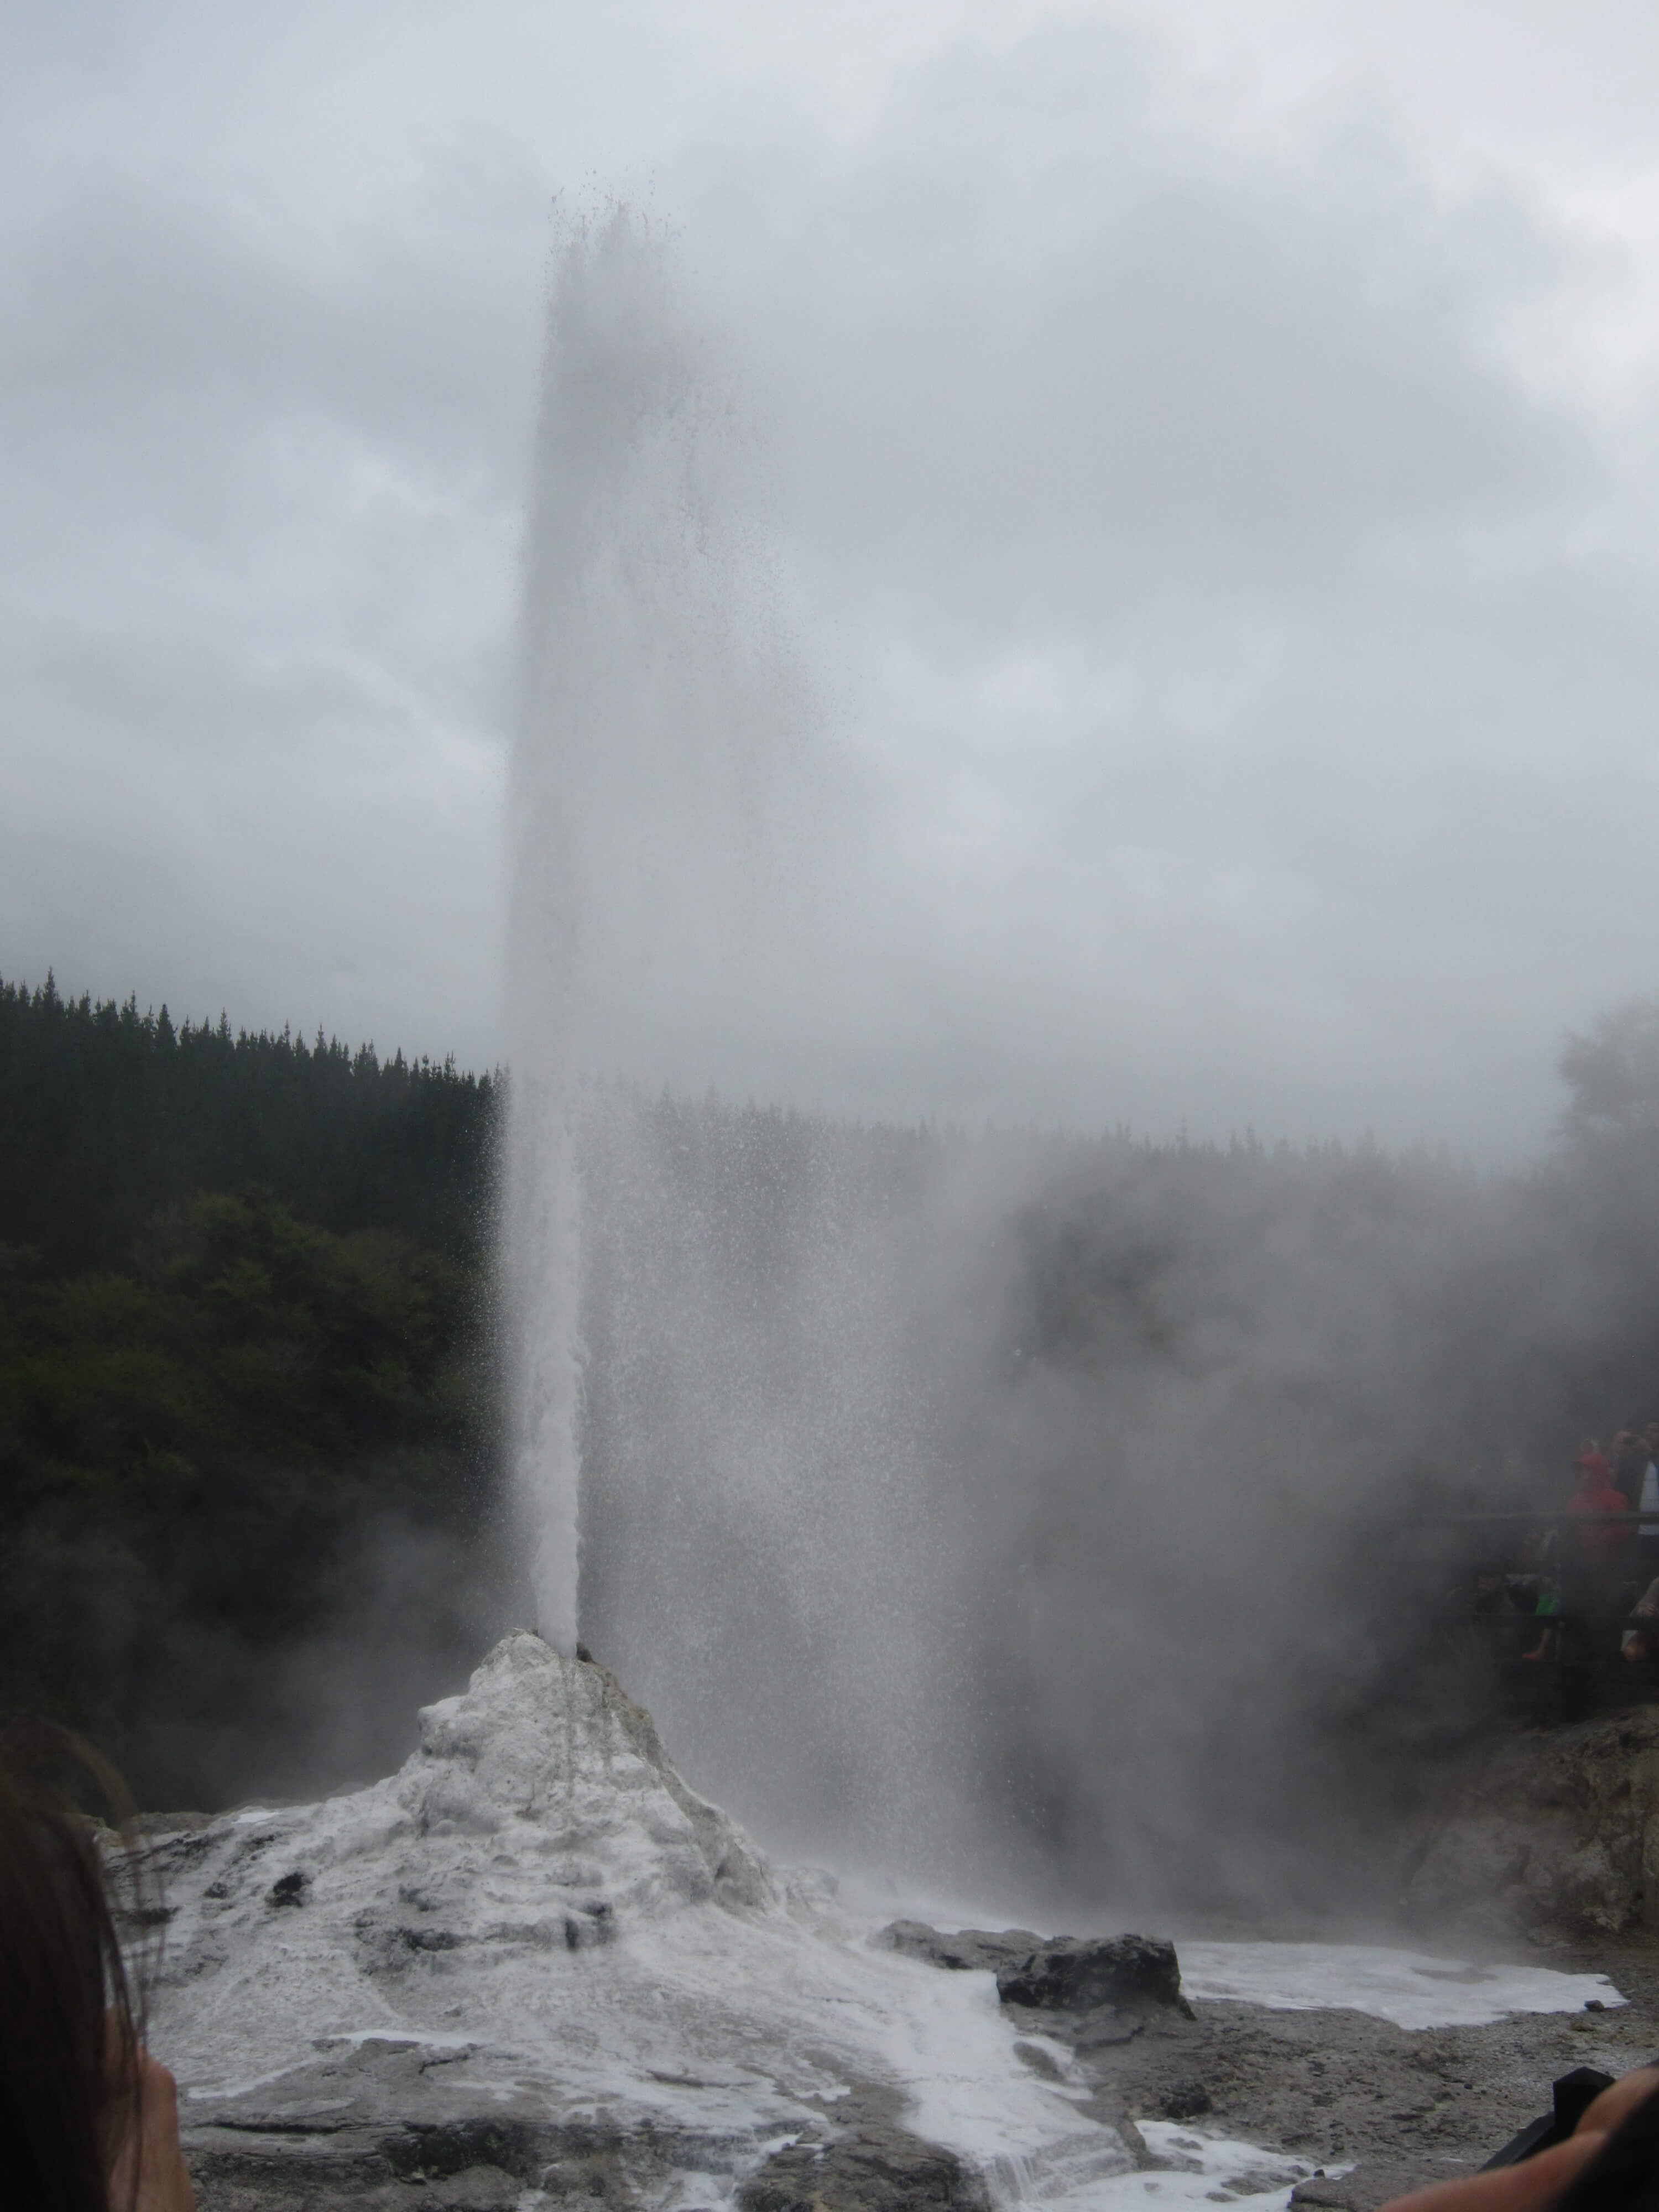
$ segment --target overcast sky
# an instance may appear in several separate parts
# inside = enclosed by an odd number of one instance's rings
[[[621,194],[675,230],[684,290],[717,339],[765,469],[781,594],[821,723],[874,798],[847,881],[880,976],[805,979],[790,1035],[642,1041],[636,1073],[870,1111],[1441,1140],[1500,1159],[1541,1144],[1558,1103],[1551,1065],[1565,1031],[1626,994],[1659,988],[1655,472],[1659,391],[1659,22],[1649,6],[1197,0],[1160,5],[671,3],[13,4],[0,22],[0,975],[268,1022],[487,1062],[501,1051],[502,833],[520,546],[556,199],[577,212]]]

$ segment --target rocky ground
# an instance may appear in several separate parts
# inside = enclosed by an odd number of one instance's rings
[[[1431,1925],[1503,1937],[1521,1930],[1617,1936],[1659,1924],[1659,1708],[1649,1705],[1553,1728],[1513,1725],[1494,1730],[1444,1765],[1407,1862],[1401,1910]]]
[[[900,2212],[911,2206],[981,2212],[1000,2192],[976,2166],[905,2124],[907,2100],[893,2081],[854,2081],[776,2148],[758,2157],[751,2131],[644,2124],[625,2110],[553,2118],[530,2082],[482,2107],[473,2082],[447,2084],[444,2053],[376,2041],[327,2051],[269,2090],[219,2101],[198,2115],[187,2136],[203,2212],[272,2212],[279,2207],[517,2208],[686,2204],[686,2178],[701,2172],[708,2204],[735,2201],[741,2212]],[[1076,2118],[1115,2130],[1150,2182],[1170,2154],[1170,2133],[1148,2144],[1149,2123],[1167,2122],[1292,2155],[1314,2172],[1294,2189],[1295,2204],[1366,2212],[1404,2191],[1474,2170],[1514,2132],[1548,2107],[1552,2080],[1581,2064],[1617,2075],[1659,2057],[1659,1944],[1641,1939],[1552,1960],[1552,1963],[1612,1974],[1630,2004],[1597,2013],[1519,2015],[1486,2026],[1409,2031],[1351,2009],[1280,2011],[1227,2002],[1145,2008],[1103,2024],[1100,2014],[1009,2007],[1019,2059],[1040,2077],[1090,2087]],[[1248,2190],[1215,2191],[1232,2203]]]
[[[1143,2140],[1143,2123],[1169,2120],[1297,2156],[1319,2170],[1295,2188],[1293,2203],[1367,2212],[1397,2195],[1476,2169],[1521,2128],[1550,2107],[1553,2080],[1586,2065],[1613,2076],[1659,2059],[1659,1941],[1638,1935],[1585,1944],[1565,1939],[1527,1947],[1557,1971],[1608,1975],[1629,2002],[1565,2014],[1518,2014],[1487,2025],[1409,2029],[1352,2008],[1284,2010],[1229,2002],[1153,2002],[1068,2012],[1007,2004],[1030,2039],[1015,2045],[1035,2068],[1052,2069],[1056,2037],[1094,2090],[1088,2114],[1117,2129],[1147,2168],[1158,2161]],[[918,1956],[934,1955],[951,1966],[997,1966],[997,1936],[947,1935],[899,1923],[887,1939]],[[1398,1939],[1422,1948],[1421,1924]],[[1005,2004],[1018,1977],[1001,1973]]]
[[[1354,2008],[1286,2009],[1184,1991],[1170,1944],[861,1923],[826,1881],[784,1876],[671,1767],[648,1718],[605,1672],[518,1636],[492,1652],[466,1692],[422,1715],[422,1749],[386,1783],[325,1803],[157,1826],[148,1869],[164,1890],[167,1947],[154,2038],[185,2087],[185,2142],[203,2212],[513,2207],[514,2212],[886,2212],[1017,2203],[1057,2212],[1256,2201],[1365,2212],[1403,2191],[1473,2170],[1548,2104],[1553,2079],[1583,2063],[1617,2075],[1659,2054],[1659,1940],[1647,1931],[1641,1877],[1648,1784],[1620,1790],[1613,1743],[1536,1747],[1530,1783],[1518,1756],[1438,1808],[1395,1941],[1409,1949],[1612,1975],[1626,2006],[1511,2015],[1484,2026],[1407,2029]],[[1473,1874],[1496,1850],[1528,1933],[1493,1917]],[[1513,1833],[1547,1768],[1546,1844],[1522,1854]],[[1536,1905],[1570,1884],[1575,1919],[1553,1922]]]
[[[1609,1974],[1630,2005],[1595,2013],[1516,2015],[1486,2026],[1407,2030],[1352,2009],[1281,2011],[1226,2002],[1197,2002],[1191,2021],[1172,2014],[1152,2021],[1128,2044],[1080,2051],[1078,2057],[1097,2083],[1096,2111],[1113,2121],[1176,2118],[1297,2155],[1328,2172],[1297,2186],[1296,2203],[1368,2212],[1396,2194],[1473,2171],[1531,2118],[1549,2109],[1551,2081],[1579,2065],[1619,2075],[1659,2057],[1659,1942],[1638,1939],[1548,1953],[1551,1966]],[[1351,2167],[1346,2178],[1330,2179],[1329,2168]]]

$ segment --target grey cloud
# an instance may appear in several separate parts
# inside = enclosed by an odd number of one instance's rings
[[[352,1038],[488,1061],[494,1054],[500,917],[494,893],[496,761],[470,733],[410,713],[407,699],[386,696],[373,672],[322,657],[253,670],[198,637],[187,653],[64,633],[0,664],[8,721],[0,757],[0,809],[8,848],[0,915],[4,972],[40,979],[52,964],[66,988],[100,980],[112,967],[111,927],[122,929],[115,987],[180,1013],[308,1027],[319,1021]]]
[[[0,624],[1,969],[171,1000],[175,1012],[337,1024],[349,1035],[489,1060],[498,1050],[494,986],[499,932],[495,859],[506,690],[501,641],[510,619],[534,356],[538,239],[482,216],[470,178],[450,179],[459,202],[416,234],[349,229],[325,258],[229,202],[101,173],[26,234],[9,239],[0,288],[0,479],[6,490],[0,543],[8,606]]]
[[[1516,365],[1517,320],[1555,313],[1587,265],[1573,237],[1499,176],[1454,189],[1363,100],[1316,100],[1277,132],[1230,131],[1158,39],[1084,23],[924,61],[842,135],[710,68],[667,89],[648,9],[630,19],[641,100],[665,133],[654,204],[681,227],[680,285],[740,424],[722,488],[795,641],[819,783],[799,799],[815,861],[747,996],[659,966],[614,1021],[647,1077],[874,1110],[1385,1133],[1510,1152],[1537,1140],[1554,1106],[1548,1063],[1561,1030],[1650,979],[1648,871],[1608,864],[1647,789],[1653,536],[1638,466],[1561,387],[1547,398]],[[165,995],[185,945],[200,1011],[279,1012],[493,1057],[500,745],[511,718],[514,605],[548,244],[546,180],[564,162],[574,198],[604,198],[579,152],[609,134],[627,171],[635,125],[616,103],[576,122],[595,38],[486,9],[447,74],[444,23],[423,11],[369,96],[390,17],[337,31],[325,10],[186,38],[57,41],[37,14],[27,46],[36,120],[12,137],[0,248],[1,971],[57,962],[64,981]],[[252,151],[231,158],[240,98]]]
[[[690,168],[693,241],[774,415],[778,506],[852,724],[887,776],[884,955],[910,946],[905,988],[867,994],[860,1016],[927,1095],[994,1113],[1016,1089],[1073,1118],[1385,1131],[1511,1152],[1542,1131],[1556,1037],[1588,1006],[1638,986],[1656,901],[1643,872],[1610,870],[1595,858],[1648,775],[1643,763],[1653,657],[1640,612],[1655,556],[1639,483],[1565,395],[1543,398],[1520,368],[1513,331],[1579,280],[1585,256],[1518,191],[1444,185],[1363,106],[1328,108],[1274,141],[1221,138],[1137,44],[1096,26],[925,72],[850,151],[706,150]]]
[[[1115,633],[1157,599],[1189,625],[1194,605],[1218,598],[1282,617],[1285,597],[1321,604],[1407,536],[1466,529],[1473,519],[1508,530],[1596,488],[1593,451],[1568,413],[1533,402],[1494,347],[1504,316],[1560,276],[1562,252],[1497,191],[1462,202],[1433,191],[1398,149],[1295,148],[1283,157],[1219,146],[1160,117],[1160,101],[1120,38],[1098,32],[1040,40],[999,65],[935,71],[849,160],[771,185],[760,250],[739,263],[738,318],[769,344],[802,506],[842,558],[915,619]],[[757,181],[722,163],[707,226],[744,232]]]

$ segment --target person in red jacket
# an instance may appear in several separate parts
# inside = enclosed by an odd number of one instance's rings
[[[1595,1516],[1630,1512],[1631,1502],[1613,1484],[1607,1459],[1597,1449],[1589,1448],[1581,1450],[1573,1461],[1577,1474],[1576,1487],[1565,1508],[1573,1516]],[[1603,1568],[1617,1565],[1635,1533],[1631,1526],[1596,1522],[1591,1517],[1587,1524],[1573,1530],[1576,1555],[1587,1565]]]
[[[1565,1615],[1582,1617],[1570,1630],[1571,1641],[1587,1658],[1612,1657],[1618,1649],[1618,1637],[1609,1623],[1624,1613],[1629,1601],[1624,1587],[1624,1559],[1636,1533],[1630,1522],[1607,1521],[1599,1516],[1629,1514],[1629,1501],[1613,1482],[1607,1461],[1598,1449],[1588,1445],[1575,1457],[1577,1483],[1565,1510],[1577,1521],[1566,1537],[1562,1609]]]

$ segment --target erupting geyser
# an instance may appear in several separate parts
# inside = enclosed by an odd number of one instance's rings
[[[847,918],[841,788],[776,615],[783,547],[715,339],[681,303],[675,251],[622,210],[569,235],[555,272],[527,541],[519,714],[510,798],[509,1093],[502,1252],[510,1371],[514,1496],[539,1633],[568,1658],[581,1632],[661,1713],[720,1789],[781,1834],[846,1835],[940,1857],[957,1849],[969,1729],[984,1701],[963,1683],[945,1514],[952,1509],[932,1409],[957,1401],[956,1304],[939,1310],[931,1285],[963,1282],[960,1242],[931,1217],[928,1176],[902,1139],[890,1172],[866,1173],[833,1129],[770,1115],[724,1160],[640,1110],[644,1096],[761,1080],[775,1096],[796,1090],[791,1046],[822,1002]]]
[[[719,411],[703,404],[699,342],[678,313],[665,244],[623,209],[599,226],[578,228],[564,246],[553,290],[526,556],[519,720],[511,787],[508,1033],[511,1089],[505,1180],[504,1262],[509,1328],[514,1487],[540,1632],[567,1656],[576,1644],[581,1387],[580,1334],[581,1204],[575,1137],[584,1087],[596,1073],[633,1073],[656,1062],[665,1031],[691,1026],[715,976],[729,988],[734,945],[747,920],[745,872],[755,849],[756,759],[770,723],[731,586],[734,565],[709,499],[721,447]]]
[[[672,720],[672,698],[653,640],[680,532],[672,492],[685,367],[665,323],[660,253],[620,211],[596,237],[581,233],[567,246],[554,293],[527,550],[520,720],[511,792],[512,892],[508,988],[511,1085],[504,1213],[514,1489],[541,1634],[567,1656],[575,1649],[578,1608],[580,1208],[574,1127],[580,1080],[589,1066],[598,854],[620,779]]]

